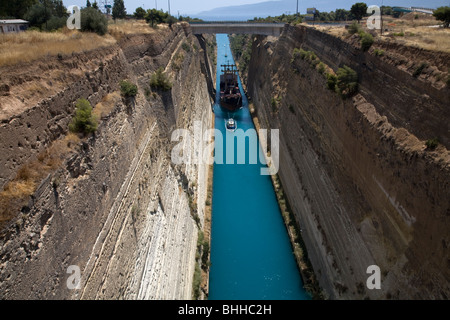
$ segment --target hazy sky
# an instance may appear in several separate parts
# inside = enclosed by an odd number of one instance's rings
[[[179,13],[182,15],[193,14],[219,7],[245,4],[249,4],[267,1],[268,0],[182,0],[170,0],[171,14],[175,16]],[[345,8],[350,9],[351,4],[358,2],[365,2],[369,5],[381,5],[382,1],[385,5],[396,6],[394,5],[407,6],[417,6],[430,7],[449,5],[450,0],[335,0],[334,2],[336,8]],[[168,10],[168,0],[123,0],[128,13],[132,14],[139,5],[145,9],[154,8],[156,3],[158,9]],[[86,0],[63,0],[65,6],[76,5],[84,7],[86,4]],[[321,3],[329,3],[330,1],[319,0],[311,1],[299,0],[300,11],[302,14],[302,2],[315,3],[315,7],[320,10]],[[292,12],[295,12],[296,0],[292,0]],[[100,5],[106,0],[97,0]],[[108,0],[110,4],[113,4],[113,0]],[[89,1],[94,2],[94,0]]]
[[[266,1],[264,0],[190,0],[170,0],[171,12],[175,16],[179,10],[181,14],[188,14],[197,13],[219,7],[235,5],[256,3]],[[137,7],[142,7],[146,9],[154,8],[156,3],[158,9],[168,10],[168,0],[123,0],[128,13],[133,13]],[[86,6],[86,0],[63,0],[65,6],[73,5]],[[96,0],[100,5],[105,0]],[[110,4],[113,4],[114,0],[108,0]],[[92,4],[95,0],[90,0]]]

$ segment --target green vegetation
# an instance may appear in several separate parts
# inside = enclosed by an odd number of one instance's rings
[[[374,41],[374,40],[373,36],[369,33],[365,32],[361,27],[355,20],[349,27],[348,30],[349,34],[358,34],[360,38],[361,49],[366,52],[372,45]]]
[[[320,63],[320,61],[317,57],[315,53],[313,51],[309,51],[299,48],[301,49],[294,48],[292,56],[291,63],[294,63],[299,56],[302,60],[304,60],[308,62],[314,67],[318,64]]]
[[[112,10],[112,16],[114,20],[119,19],[124,19],[126,16],[126,11],[123,0],[114,0],[114,2]]]
[[[253,19],[247,21],[254,22],[259,22],[280,23],[284,23],[294,25],[296,25],[302,22],[302,16],[294,14],[283,14],[279,16],[271,17],[272,16],[262,18],[258,17],[256,17]]]
[[[137,7],[133,15],[135,19],[136,19],[140,20],[145,19],[146,11],[141,7]]]
[[[162,89],[163,91],[167,91],[171,90],[173,85],[172,84],[167,77],[162,66],[156,70],[156,71],[151,77],[150,82],[150,86],[153,88],[158,89]]]
[[[348,30],[349,34],[354,35],[352,34],[359,33],[361,30],[361,26],[355,21],[353,21],[348,28]]]
[[[378,56],[383,56],[385,54],[384,50],[379,49],[375,49],[374,52],[375,55]]]
[[[333,91],[337,90],[336,89],[337,80],[337,76],[333,74],[327,73],[326,78],[327,76],[327,88]]]
[[[362,30],[361,26],[355,21],[349,26],[348,30],[349,34],[353,35],[357,33],[359,35],[360,39],[361,48],[363,51],[367,51],[372,45],[374,41],[374,39],[372,35]]]
[[[414,71],[412,75],[416,78],[421,75],[424,69],[428,67],[428,64],[424,62],[422,62]]]
[[[191,48],[189,44],[185,42],[183,42],[182,45],[182,49],[187,52],[190,52]]]
[[[274,96],[273,98],[272,96],[271,101],[272,112],[276,112],[277,110],[278,102],[278,98],[277,100]]]
[[[365,15],[366,15],[367,11],[367,4],[360,2],[358,3],[356,3],[352,6],[350,11],[358,22],[358,24]]]
[[[122,96],[126,97],[126,98],[130,97],[134,97],[137,95],[138,89],[136,85],[126,80],[122,80],[120,83],[120,87]]]
[[[56,30],[66,25],[66,20],[68,16],[67,10],[64,6],[62,1],[58,0],[43,0],[41,1],[28,1],[29,7],[23,14],[23,18],[30,22],[30,27],[34,27],[40,29],[38,30],[51,31]],[[14,1],[8,1],[11,2],[16,2]]]
[[[319,62],[317,68],[317,69],[320,74],[324,74],[326,65],[322,62]]]
[[[448,6],[443,6],[438,8],[433,12],[433,16],[438,20],[443,21],[443,24],[445,28],[448,28],[450,24],[450,7]]]
[[[69,126],[70,131],[76,133],[81,133],[86,134],[91,133],[96,131],[98,126],[97,119],[93,116],[92,111],[92,107],[90,103],[85,99],[79,99],[76,104],[76,108],[75,115],[71,122]]]
[[[145,20],[149,23],[152,28],[156,28],[158,24],[163,23],[168,23],[170,27],[177,21],[178,21],[176,18],[161,10],[152,9],[148,9],[146,14],[145,15]]]
[[[425,142],[425,144],[428,150],[433,150],[437,148],[435,147],[437,147],[439,143],[439,139],[437,138],[432,138],[434,139],[430,139]]]
[[[405,35],[404,32],[400,32],[398,33],[393,33],[394,36],[398,36],[403,37]]]
[[[196,263],[195,268],[193,280],[193,300],[198,300],[200,296],[200,288],[202,276],[201,275],[201,271],[200,267],[198,263]]]
[[[356,71],[347,66],[338,69],[337,74],[336,88],[336,92],[345,98],[350,97],[356,93],[358,89],[358,76]]]
[[[205,239],[205,235],[204,235],[203,231],[199,230],[198,232],[197,245],[196,258],[196,262],[193,281],[193,299],[196,300],[200,298],[200,289],[202,278],[202,268],[206,272],[210,266],[209,255],[210,250],[209,239]]]
[[[108,23],[106,17],[98,10],[92,7],[81,9],[81,31],[94,32],[100,35],[105,35],[108,30]]]
[[[374,39],[372,35],[368,33],[365,32],[361,32],[360,35],[361,40],[360,41],[361,45],[361,49],[364,51],[367,51],[372,45],[374,41]]]

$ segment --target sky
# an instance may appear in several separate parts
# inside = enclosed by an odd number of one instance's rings
[[[220,7],[257,3],[267,1],[265,0],[179,0],[170,0],[171,14],[175,16],[179,15],[194,15],[198,13]],[[369,5],[377,5],[381,6],[382,1],[384,5],[395,6],[395,5],[404,6],[412,6],[435,7],[439,6],[450,5],[450,0],[337,0],[333,2],[334,9],[322,8],[322,11],[329,11],[340,8],[350,9],[351,5],[356,2],[365,2]],[[168,11],[168,0],[124,0],[125,6],[128,13],[132,14],[137,7],[142,7],[147,10],[156,6],[164,11]],[[305,7],[302,3],[313,3],[318,10],[321,10],[321,5],[324,6],[330,2],[325,0],[299,0],[299,9],[300,13],[305,13]],[[64,6],[77,5],[83,7],[86,5],[86,0],[63,0]],[[292,0],[292,12],[295,12],[296,4],[296,0]],[[100,5],[106,0],[97,0]],[[110,4],[113,4],[113,0],[108,0]],[[94,0],[89,1],[94,2]]]

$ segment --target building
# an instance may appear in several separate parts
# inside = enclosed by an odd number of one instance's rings
[[[0,34],[3,33],[15,33],[25,31],[28,27],[29,22],[24,20],[18,19],[10,19],[6,20],[0,20]]]

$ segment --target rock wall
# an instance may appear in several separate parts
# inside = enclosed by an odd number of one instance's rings
[[[414,79],[404,71],[396,69],[369,53],[363,53],[342,40],[309,28],[300,27],[288,27],[280,38],[258,36],[254,40],[248,80],[248,90],[254,104],[261,128],[280,128],[280,164],[279,175],[291,207],[302,230],[302,236],[317,277],[328,298],[369,298],[373,299],[444,298],[449,297],[449,234],[449,182],[450,158],[447,149],[442,145],[435,151],[427,151],[422,136],[438,135],[448,142],[448,124],[444,123],[448,109],[446,105],[448,88],[439,90]],[[357,71],[361,82],[360,93],[351,99],[343,100],[340,96],[326,88],[326,79],[306,61],[299,58],[295,70],[291,62],[294,47],[314,51],[319,58],[335,70],[346,63]],[[381,268],[381,290],[369,290],[366,286],[368,266],[376,264]],[[406,107],[415,111],[407,116]],[[415,130],[409,131],[412,122]],[[431,115],[427,108],[434,108]]]
[[[64,58],[87,62],[83,75],[66,82],[67,89],[16,116],[17,125],[12,126],[11,121],[2,123],[2,130],[13,136],[22,134],[20,129],[27,125],[27,113],[36,109],[48,119],[41,124],[28,127],[30,136],[41,136],[41,141],[49,142],[54,139],[49,128],[55,122],[61,127],[59,134],[66,132],[74,100],[87,97],[93,105],[108,93],[115,92],[121,79],[129,79],[138,84],[139,92],[134,101],[119,100],[108,115],[103,118],[96,133],[81,143],[80,152],[72,153],[63,166],[43,181],[30,201],[28,213],[18,215],[18,220],[2,232],[0,251],[0,297],[7,299],[191,299],[198,228],[202,226],[206,195],[208,167],[196,164],[176,165],[171,162],[171,151],[176,142],[171,142],[171,132],[177,128],[193,129],[195,120],[204,128],[209,128],[212,121],[211,102],[207,84],[210,80],[202,67],[205,63],[205,55],[197,38],[191,34],[186,25],[174,25],[173,30],[163,27],[153,34],[127,35],[113,47]],[[153,72],[162,65],[173,84],[172,90],[168,92],[149,88],[149,80]],[[19,156],[13,161],[14,151],[4,157],[10,169],[2,177],[6,182],[18,167],[37,151],[28,150],[26,156]],[[69,266],[79,266],[81,273],[81,289],[69,290],[67,283],[71,274],[67,272]],[[188,51],[182,48],[183,43],[190,45]],[[1,148],[8,149],[9,145],[2,142]],[[63,72],[72,71],[61,66]],[[80,68],[74,61],[73,68]],[[18,128],[15,134],[11,128]],[[58,184],[52,183],[57,178]]]

